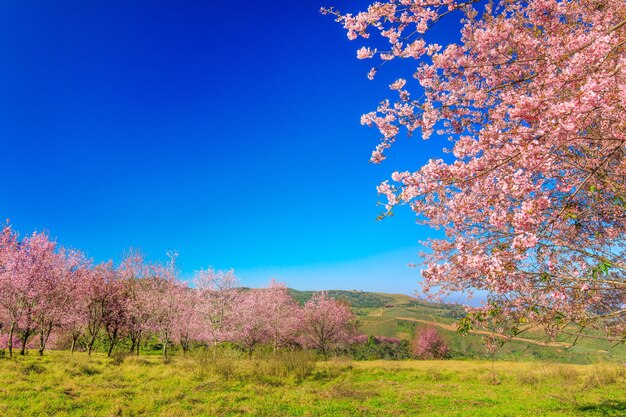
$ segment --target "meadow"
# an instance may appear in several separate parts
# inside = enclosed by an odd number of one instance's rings
[[[626,367],[622,364],[577,365],[542,362],[520,362],[468,360],[424,361],[353,361],[337,358],[321,362],[307,352],[284,352],[276,356],[266,354],[247,359],[232,352],[196,352],[187,356],[177,355],[165,362],[157,355],[130,356],[117,354],[110,358],[99,352],[90,357],[83,352],[53,352],[43,357],[31,355],[0,360],[0,414],[7,416],[334,416],[594,416],[626,416]]]

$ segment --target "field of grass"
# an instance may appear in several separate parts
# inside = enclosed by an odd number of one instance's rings
[[[353,362],[341,360],[315,363],[312,357],[300,354],[291,357],[246,359],[218,355],[217,361],[211,354],[196,354],[189,357],[175,357],[169,364],[154,356],[107,358],[99,353],[91,358],[82,353],[51,352],[42,358],[31,356],[0,360],[0,416],[343,416],[594,416],[626,416],[626,367],[620,364],[574,365],[526,362],[446,361],[387,361]]]

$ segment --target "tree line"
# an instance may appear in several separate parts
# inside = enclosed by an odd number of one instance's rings
[[[162,347],[164,358],[175,343],[185,354],[193,345],[212,346],[228,342],[251,354],[260,346],[266,345],[275,351],[284,348],[299,348],[316,349],[325,357],[334,350],[354,340],[357,323],[349,305],[331,298],[324,292],[317,293],[301,307],[289,294],[286,286],[272,280],[266,288],[254,289],[241,288],[233,271],[223,271],[210,268],[197,271],[191,283],[182,280],[176,265],[177,253],[168,252],[168,261],[163,263],[150,262],[138,251],[130,250],[117,265],[111,261],[95,263],[79,250],[64,248],[44,233],[37,232],[22,238],[7,223],[0,231],[0,340],[11,357],[17,349],[23,356],[29,348],[35,348],[41,356],[50,347],[60,346],[61,341],[68,341],[70,352],[83,348],[90,356],[98,339],[105,339],[109,357],[122,340],[132,353],[139,354],[142,344],[155,337]]]

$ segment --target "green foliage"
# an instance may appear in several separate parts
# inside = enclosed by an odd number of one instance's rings
[[[608,275],[610,269],[612,265],[608,260],[602,259],[592,270],[592,277],[593,279],[597,279],[602,275]]]
[[[22,369],[22,373],[26,375],[35,374],[40,374],[44,372],[45,368],[39,364],[34,362],[29,362],[31,363],[26,363]]]
[[[400,360],[409,358],[409,341],[403,340],[398,343],[392,343],[378,340],[372,336],[370,336],[366,344],[355,344],[350,346],[346,353],[356,360],[377,360],[381,359],[386,360]]]

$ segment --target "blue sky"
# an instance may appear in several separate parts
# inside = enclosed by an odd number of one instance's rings
[[[9,219],[21,233],[45,229],[62,244],[82,249],[96,260],[118,259],[127,247],[141,248],[151,259],[162,259],[169,248],[180,251],[180,267],[186,277],[201,267],[234,268],[245,285],[261,285],[273,276],[298,289],[342,288],[414,293],[420,272],[405,265],[418,261],[419,241],[432,234],[428,229],[416,225],[408,207],[383,222],[374,221],[380,210],[375,186],[397,169],[414,169],[434,155],[440,144],[413,138],[399,142],[383,165],[368,164],[369,154],[379,139],[376,131],[359,125],[359,117],[391,94],[387,87],[403,68],[389,65],[373,83],[365,78],[370,63],[355,60],[358,43],[348,41],[341,27],[318,10],[326,0],[205,2],[197,1],[31,1],[2,1],[0,16],[0,173],[4,189],[0,195],[0,217]],[[334,6],[355,9],[366,2],[335,1]]]

